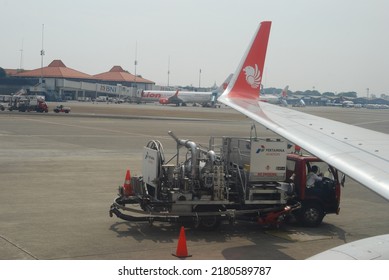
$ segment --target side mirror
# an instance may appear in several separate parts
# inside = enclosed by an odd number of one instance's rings
[[[345,182],[346,178],[346,175],[344,174],[342,174],[341,182],[341,186],[344,187]]]

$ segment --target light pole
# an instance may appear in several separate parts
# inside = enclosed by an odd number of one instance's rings
[[[134,71],[135,77],[135,82],[136,84],[137,70],[137,63],[138,65],[137,58],[137,43],[136,41],[135,52],[135,58],[134,63],[135,71],[134,69],[135,73]]]
[[[40,53],[41,55],[41,86],[43,92],[43,61],[45,53],[44,48],[44,24],[42,24],[42,48]]]
[[[22,41],[22,46],[20,50],[20,60],[19,71],[21,72],[23,68],[23,52],[24,38]]]
[[[168,65],[167,80],[167,87],[169,87],[169,84],[170,80],[169,82],[170,76],[170,55],[168,58]]]
[[[200,68],[199,71],[199,90],[201,86],[201,74],[202,72]]]

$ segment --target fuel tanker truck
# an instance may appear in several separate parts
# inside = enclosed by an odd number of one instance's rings
[[[121,219],[136,222],[149,222],[190,223],[194,226],[208,230],[216,229],[224,220],[233,224],[241,221],[254,222],[264,225],[276,226],[290,217],[307,226],[318,226],[326,214],[339,213],[340,193],[340,183],[338,171],[316,157],[302,154],[300,151],[288,152],[288,144],[284,139],[251,137],[247,138],[233,137],[211,137],[207,149],[191,140],[178,138],[172,131],[167,132],[177,144],[176,153],[167,160],[161,141],[155,140],[149,141],[143,150],[142,176],[130,176],[128,170],[125,184],[119,187],[119,193],[110,208],[109,213],[111,217],[114,215]],[[306,184],[307,177],[313,166],[318,167],[323,173],[322,179],[309,189]]]

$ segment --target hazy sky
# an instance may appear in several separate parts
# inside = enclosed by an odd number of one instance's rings
[[[288,84],[291,91],[314,89],[323,92],[357,91],[359,96],[365,96],[368,88],[371,94],[389,93],[389,1],[383,0],[278,0],[267,1],[257,0],[220,1],[212,0],[81,0],[76,1],[36,0],[0,0],[0,30],[1,38],[0,67],[34,69],[41,66],[42,28],[44,23],[44,67],[55,59],[61,59],[66,66],[92,75],[108,71],[116,64],[133,73],[136,48],[138,62],[137,73],[161,85],[166,85],[168,80],[168,62],[170,56],[170,85],[199,85],[199,70],[201,69],[201,86],[212,86],[215,82],[219,85],[237,66],[260,21],[269,20],[273,21],[264,73],[264,86],[282,88]]]

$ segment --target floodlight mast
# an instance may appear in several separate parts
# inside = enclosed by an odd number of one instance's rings
[[[170,56],[169,54],[168,61],[168,67],[167,76],[168,74],[167,79],[167,87],[169,87],[170,80],[169,82],[170,76]]]
[[[136,41],[135,52],[135,61],[134,59],[135,72],[134,70],[135,79],[134,81],[136,85],[137,71],[137,63],[138,65],[137,56],[137,43]]]
[[[22,71],[23,67],[23,51],[24,41],[24,37],[22,40],[22,45],[20,51],[19,49],[20,53],[20,58],[19,71]]]
[[[43,91],[43,62],[45,53],[44,48],[44,24],[42,24],[42,46],[40,54],[41,54],[41,79],[40,83]]]

